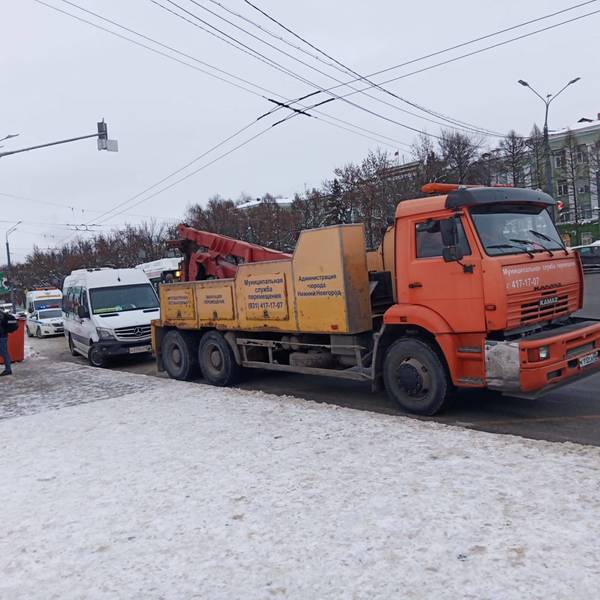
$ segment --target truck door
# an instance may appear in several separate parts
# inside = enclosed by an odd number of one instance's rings
[[[481,263],[481,257],[473,239],[469,239],[462,220],[458,221],[458,231],[459,245],[464,256],[460,262],[446,262],[442,256],[443,245],[440,227],[441,218],[410,220],[408,240],[404,240],[404,249],[408,254],[406,278],[404,285],[403,295],[409,303],[428,307],[440,315],[456,332],[485,332],[485,320]],[[398,239],[397,244],[403,241]]]

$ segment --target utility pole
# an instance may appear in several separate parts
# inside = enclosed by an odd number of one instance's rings
[[[576,77],[568,82],[559,92],[553,95],[548,93],[545,98],[539,93],[527,82],[523,80],[518,80],[519,84],[530,89],[535,95],[541,99],[545,106],[545,113],[543,133],[543,138],[545,153],[545,192],[552,196],[554,195],[552,176],[551,153],[549,138],[548,122],[549,106],[566,88],[580,80],[580,77]]]
[[[18,221],[17,223],[6,231],[6,247],[7,265],[9,278],[10,292],[10,301],[14,308],[14,287],[12,279],[13,279],[12,267],[10,254],[9,235],[15,231],[22,221]]]
[[[98,138],[98,150],[105,150],[114,152],[118,151],[118,144],[117,140],[112,140],[108,139],[107,125],[103,120],[97,123],[97,133],[51,142],[30,147],[10,151],[0,152],[0,158],[10,155],[56,145],[63,144],[90,138]]]

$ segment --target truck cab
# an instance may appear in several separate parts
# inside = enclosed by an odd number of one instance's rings
[[[485,387],[516,395],[532,395],[569,381],[572,377],[592,374],[598,366],[598,350],[600,342],[600,323],[572,316],[582,307],[583,277],[578,256],[565,248],[551,218],[554,200],[544,192],[514,188],[471,188],[456,186],[449,193],[400,203],[396,211],[395,254],[396,303],[385,312],[384,321],[389,327],[414,328],[417,336],[434,336],[430,341],[440,350],[453,387]],[[416,409],[419,400],[426,402],[419,361],[412,361],[400,369],[405,375],[399,380],[422,390],[413,394]],[[427,187],[428,191],[446,190],[446,185]]]

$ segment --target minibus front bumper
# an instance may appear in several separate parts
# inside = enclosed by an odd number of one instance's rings
[[[151,340],[149,339],[127,342],[116,340],[100,340],[93,345],[97,346],[106,357],[140,354],[152,352]]]

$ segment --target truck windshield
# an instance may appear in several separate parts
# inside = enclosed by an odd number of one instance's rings
[[[41,310],[39,313],[39,318],[41,319],[45,319],[58,318],[62,316],[62,311],[59,309],[53,309],[49,310]]]
[[[158,300],[156,295],[152,286],[149,284],[144,284],[117,286],[101,288],[93,288],[89,290],[92,310],[93,314],[111,313],[156,308],[158,307]]]
[[[480,239],[488,255],[494,256],[498,255],[543,252],[564,249],[559,236],[546,207],[527,204],[495,204],[491,205],[471,207],[470,213]]]

